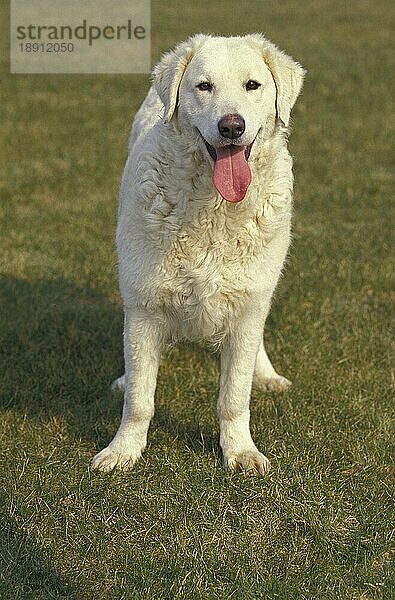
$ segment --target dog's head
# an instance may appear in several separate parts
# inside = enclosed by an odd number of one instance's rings
[[[187,40],[165,55],[153,71],[154,85],[164,105],[166,123],[171,122],[176,113],[178,125],[184,133],[197,136],[202,149],[208,159],[214,162],[213,184],[225,199],[232,202],[238,202],[244,198],[251,180],[251,175],[248,160],[258,132],[265,140],[272,135],[277,119],[287,128],[291,110],[301,89],[304,73],[302,67],[259,34],[254,34],[241,37],[213,37],[199,34]]]

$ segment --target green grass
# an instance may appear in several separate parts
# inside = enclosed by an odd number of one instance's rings
[[[109,394],[109,382],[122,372],[122,312],[118,294],[114,245],[117,188],[125,156],[130,121],[149,87],[148,76],[68,76],[8,75],[7,52],[2,54],[1,95],[1,158],[8,170],[0,175],[1,221],[0,332],[1,336],[0,515],[0,598],[5,599],[270,599],[371,600],[393,598],[393,546],[391,542],[391,418],[393,414],[390,367],[391,119],[393,96],[393,4],[389,1],[222,2],[168,3],[153,1],[153,63],[163,51],[193,32],[239,33],[261,30],[309,69],[304,91],[294,111],[294,129],[290,144],[296,162],[294,245],[268,322],[267,345],[275,366],[295,383],[285,396],[252,394],[252,431],[257,443],[273,462],[269,477],[252,479],[224,472],[221,465],[215,405],[218,382],[218,358],[196,345],[176,348],[166,354],[160,373],[156,409],[145,456],[131,473],[103,475],[88,470],[89,458],[111,439],[118,425],[122,402]],[[3,9],[3,47],[8,39],[7,9]]]

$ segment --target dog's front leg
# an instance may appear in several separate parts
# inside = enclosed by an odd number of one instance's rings
[[[157,321],[139,310],[125,308],[124,350],[125,360],[125,385],[123,414],[121,424],[117,433],[111,443],[93,458],[92,467],[104,471],[108,471],[116,467],[124,469],[131,468],[146,447],[149,424],[154,412],[154,397],[163,337],[163,329]]]
[[[223,453],[225,466],[234,470],[244,470],[251,474],[263,474],[269,470],[269,461],[256,447],[252,439],[249,426],[250,413],[249,404],[253,376],[258,350],[261,340],[261,326],[254,318],[241,318],[235,328],[227,336],[224,341],[221,354],[221,368],[220,391],[218,402],[218,413],[220,424],[220,443]]]

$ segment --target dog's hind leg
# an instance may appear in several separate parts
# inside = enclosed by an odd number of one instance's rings
[[[263,338],[262,337],[257,356],[253,381],[253,385],[257,388],[263,391],[276,392],[284,392],[290,387],[291,383],[290,381],[276,372],[265,350]]]
[[[124,392],[125,388],[125,374],[120,377],[114,380],[111,384],[111,391],[115,393],[118,392]]]

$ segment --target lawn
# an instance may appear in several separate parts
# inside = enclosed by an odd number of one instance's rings
[[[111,439],[119,423],[122,399],[109,393],[109,382],[122,373],[122,309],[118,292],[114,240],[118,184],[125,157],[130,122],[149,86],[149,76],[15,75],[8,74],[8,10],[2,7],[1,114],[1,170],[0,307],[1,362],[0,421],[0,597],[4,600],[70,598],[85,600],[124,599],[268,599],[373,600],[394,598],[393,579],[391,421],[394,410],[390,362],[391,232],[391,107],[394,96],[394,4],[388,0],[334,1],[159,2],[152,2],[152,60],[191,33],[199,31],[227,34],[260,30],[308,69],[304,91],[296,106],[290,147],[295,160],[295,205],[293,245],[268,323],[267,348],[276,368],[294,382],[290,392],[281,396],[253,393],[251,406],[253,438],[273,463],[271,473],[262,479],[224,472],[221,462],[215,404],[218,385],[218,358],[206,349],[193,345],[174,348],[164,355],[159,377],[155,415],[144,457],[129,474],[90,472],[89,459]]]

